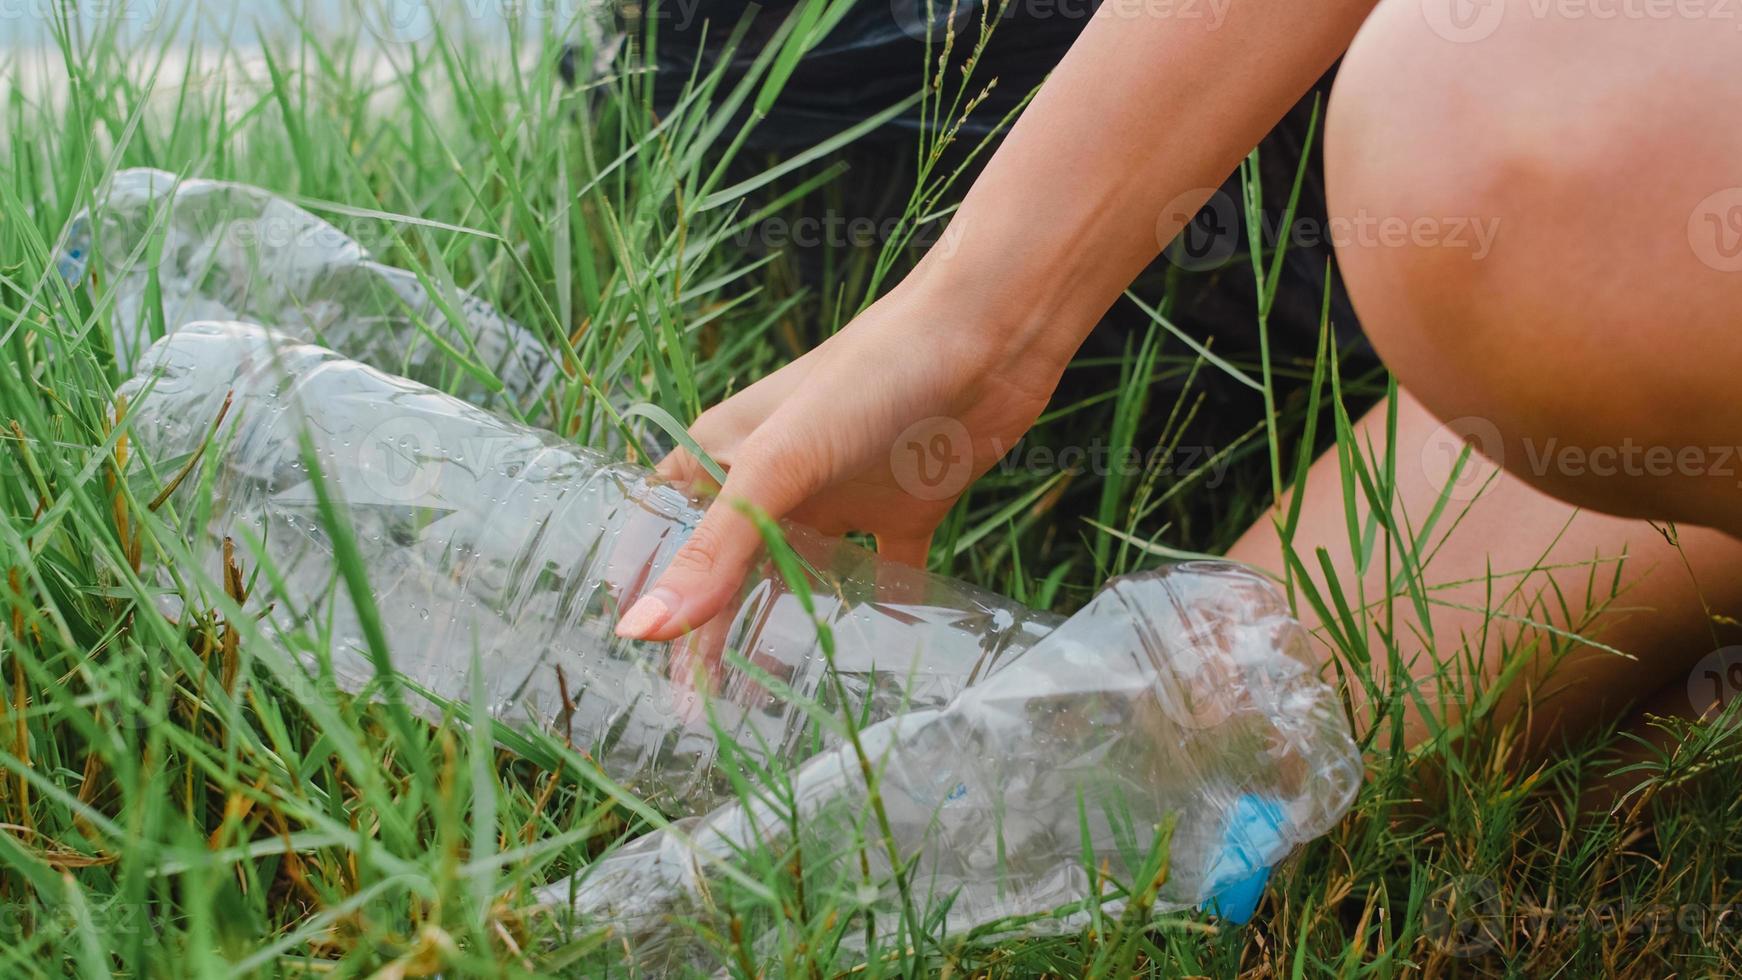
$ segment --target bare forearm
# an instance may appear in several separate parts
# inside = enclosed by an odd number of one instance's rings
[[[1344,50],[1375,0],[1203,0],[1195,7],[1180,0],[1107,0],[984,170],[951,223],[947,248],[934,249],[916,275],[923,282],[940,283],[986,311],[1004,341],[1063,363],[1102,314],[1257,142]]]
[[[807,523],[827,533],[870,531],[887,557],[923,564],[933,530],[971,478],[987,470],[1043,411],[1067,361],[1092,325],[1189,216],[1160,213],[1189,189],[1215,186],[1344,48],[1373,0],[1107,0],[976,183],[939,244],[907,279],[820,347],[704,414],[690,433],[729,470],[716,503],[659,579],[622,617],[619,635],[667,641],[726,612],[762,540],[739,504]],[[935,445],[932,433],[950,442],[952,483],[921,487],[895,465],[902,445]],[[686,452],[663,462],[661,473],[685,483],[701,468]],[[1214,19],[1187,17],[1188,3],[1213,4]]]

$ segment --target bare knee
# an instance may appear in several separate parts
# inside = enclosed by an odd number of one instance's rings
[[[1386,0],[1345,60],[1326,126],[1327,181],[1340,264],[1366,331],[1399,379],[1440,418],[1478,418],[1498,433],[1502,445],[1488,449],[1518,475],[1569,501],[1616,513],[1711,524],[1742,532],[1742,469],[1724,478],[1721,442],[1742,443],[1742,408],[1727,394],[1742,345],[1732,314],[1742,300],[1742,257],[1728,273],[1698,234],[1701,208],[1729,214],[1723,189],[1742,182],[1742,135],[1724,123],[1715,84],[1742,98],[1733,67],[1742,47],[1732,36],[1714,42],[1675,24],[1655,47],[1617,34],[1610,22],[1569,23],[1536,17],[1528,0],[1496,0],[1503,19],[1481,39],[1450,39],[1423,12],[1439,0]],[[1742,191],[1736,192],[1733,213],[1742,217]],[[1591,468],[1592,453],[1615,464]]]

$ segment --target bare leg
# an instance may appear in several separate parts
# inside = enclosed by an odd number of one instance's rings
[[[1601,18],[1515,0],[1475,8],[1476,18],[1451,19],[1442,0],[1383,0],[1350,49],[1333,96],[1326,129],[1327,184],[1341,264],[1356,307],[1381,354],[1413,398],[1400,405],[1398,508],[1420,526],[1441,490],[1449,450],[1461,435],[1504,467],[1421,574],[1430,583],[1469,582],[1441,591],[1423,618],[1405,601],[1389,636],[1415,678],[1443,674],[1445,660],[1467,650],[1476,674],[1494,677],[1522,658],[1529,662],[1496,711],[1529,706],[1527,741],[1539,751],[1667,688],[1658,705],[1685,703],[1689,668],[1728,641],[1714,614],[1735,616],[1742,605],[1742,543],[1699,525],[1742,534],[1742,400],[1734,395],[1742,349],[1742,130],[1733,123],[1742,95],[1742,35],[1691,16]],[[1302,527],[1292,546],[1319,579],[1314,549],[1326,548],[1338,579],[1359,585],[1368,603],[1389,592],[1384,558],[1359,564],[1349,542],[1335,463],[1321,460],[1306,491]],[[1273,528],[1260,526],[1239,543],[1237,556],[1276,569],[1284,546]],[[1419,711],[1410,713],[1405,740],[1419,740],[1432,729]],[[1622,653],[1564,641],[1571,629]],[[1369,418],[1361,438],[1381,442],[1385,428]],[[1679,548],[1646,519],[1675,530]],[[1358,630],[1383,631],[1388,623],[1376,617]],[[1572,652],[1551,671],[1556,645]]]
[[[1381,355],[1406,388],[1438,418],[1456,423],[1517,477],[1562,499],[1613,514],[1742,531],[1742,399],[1735,394],[1742,358],[1742,134],[1734,111],[1742,101],[1742,31],[1694,13],[1612,17],[1524,0],[1497,0],[1463,22],[1433,16],[1447,0],[1384,0],[1351,46],[1331,102],[1326,131],[1326,170],[1330,212],[1354,228],[1337,253],[1355,305]],[[1485,250],[1464,221],[1494,232]]]
[[[1405,590],[1390,587],[1384,547],[1376,547],[1363,568],[1350,542],[1337,460],[1326,456],[1310,470],[1292,549],[1322,595],[1329,590],[1315,553],[1324,548],[1350,607],[1365,607],[1365,640],[1382,669],[1388,627],[1404,667],[1440,705],[1433,719],[1406,705],[1404,741],[1418,744],[1440,723],[1457,721],[1469,706],[1438,678],[1469,660],[1481,682],[1470,693],[1479,696],[1513,658],[1528,664],[1494,709],[1503,717],[1529,703],[1528,742],[1539,753],[1610,721],[1661,689],[1657,710],[1675,706],[1693,665],[1738,635],[1712,618],[1742,614],[1742,543],[1713,530],[1680,528],[1678,548],[1650,523],[1581,511],[1474,457],[1456,481],[1453,500],[1423,548],[1420,576],[1431,598],[1425,623]],[[1448,449],[1457,442],[1420,404],[1405,394],[1399,404],[1397,487],[1390,509],[1399,524],[1420,529],[1446,485]],[[1275,523],[1262,520],[1242,537],[1229,556],[1280,574],[1284,571],[1284,546]],[[1383,406],[1357,424],[1357,441],[1383,455],[1386,430]],[[1568,641],[1556,630],[1577,633],[1630,656]],[[1393,548],[1390,577],[1401,568],[1400,552]],[[1303,618],[1321,627],[1310,606],[1302,605]],[[1362,524],[1370,509],[1364,499],[1357,509]],[[1385,604],[1389,595],[1395,618],[1388,625]],[[1557,666],[1552,661],[1557,648],[1569,651]],[[1371,720],[1373,706],[1358,705]]]

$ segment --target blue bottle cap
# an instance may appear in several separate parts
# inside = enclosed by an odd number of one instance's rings
[[[1281,829],[1286,817],[1275,800],[1247,794],[1236,800],[1230,810],[1225,828],[1222,849],[1211,867],[1206,890],[1211,894],[1199,907],[1231,924],[1243,925],[1250,920],[1262,898],[1271,870],[1265,860],[1283,850],[1285,843]]]

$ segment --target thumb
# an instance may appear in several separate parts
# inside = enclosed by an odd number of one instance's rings
[[[804,499],[803,487],[791,480],[767,477],[779,467],[744,460],[729,472],[719,495],[655,584],[627,609],[616,626],[617,635],[632,639],[667,642],[719,616],[738,591],[762,544],[757,524],[741,509],[748,505],[779,519]]]

